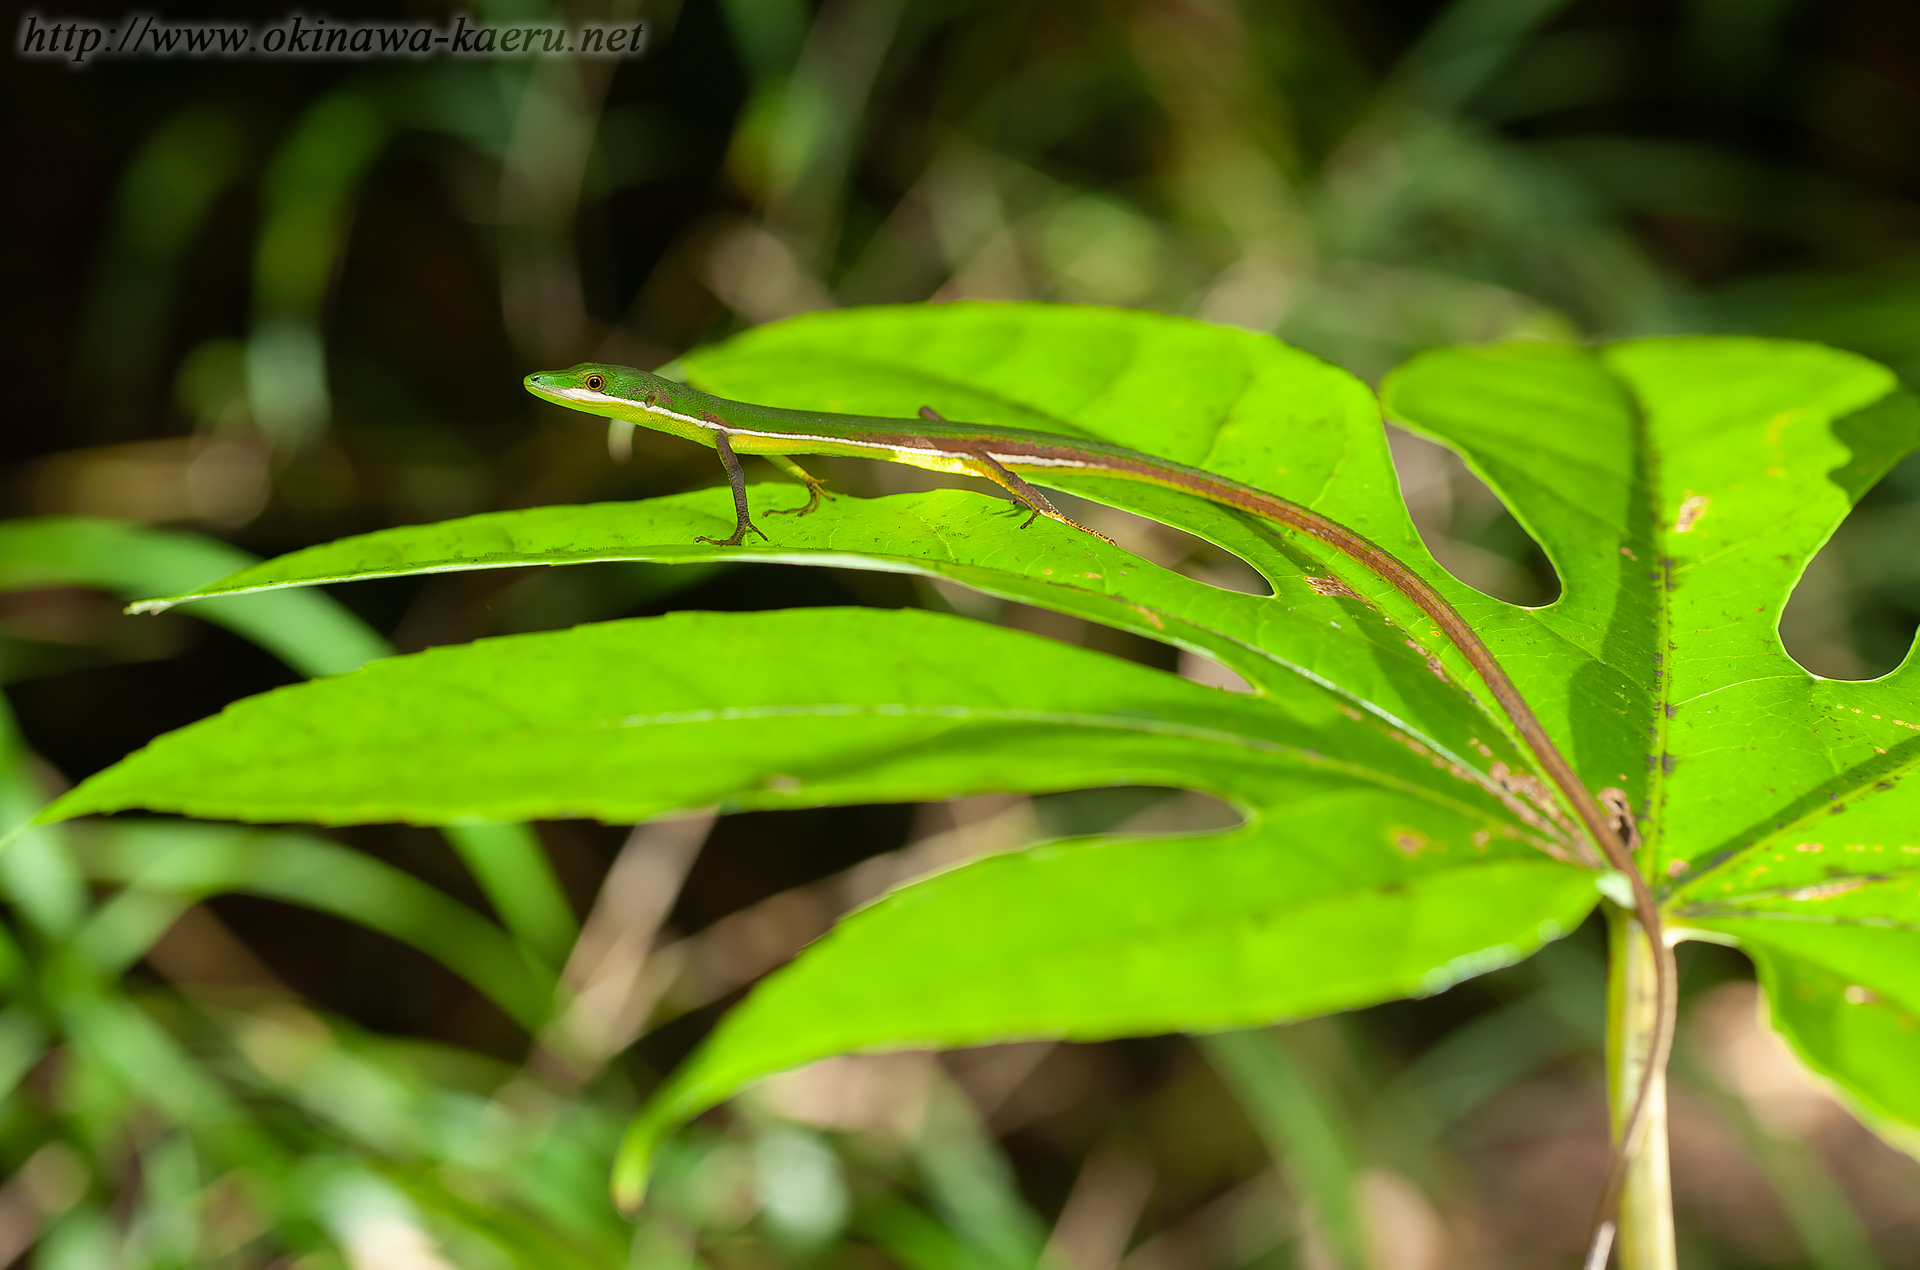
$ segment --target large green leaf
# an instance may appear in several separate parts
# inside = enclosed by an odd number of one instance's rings
[[[1590,873],[1554,860],[1506,795],[1303,679],[1260,697],[1233,695],[1083,649],[933,613],[819,609],[742,615],[688,613],[442,648],[257,697],[164,738],[60,798],[46,819],[136,806],[239,819],[402,820],[587,815],[623,821],[710,802],[747,808],[916,798],[999,789],[1042,791],[1124,782],[1183,786],[1221,795],[1246,812],[1243,830],[1209,837],[1061,844],[980,862],[909,889],[849,922],[798,964],[767,982],[654,1107],[637,1145],[766,1073],[849,1049],[973,1043],[1018,1036],[1094,1037],[1241,1026],[1431,991],[1521,957],[1578,922],[1595,900]]]
[[[708,803],[760,807],[917,798],[988,789],[1059,789],[1121,782],[1186,784],[1252,806],[1283,771],[1351,779],[1488,817],[1513,819],[1502,793],[1308,684],[1258,698],[1220,692],[1136,664],[977,623],[913,611],[803,610],[752,615],[690,613],[491,640],[372,663],[358,672],[271,691],[160,739],[68,792],[42,814],[41,821],[137,807],[251,821],[455,823],[465,818],[589,816],[623,822]]]
[[[1562,697],[1572,717],[1593,721],[1573,737],[1590,769],[1601,753],[1622,770],[1642,812],[1647,859],[1677,930],[1737,944],[1754,956],[1773,1001],[1775,1020],[1803,1056],[1880,1116],[1920,1125],[1920,787],[1907,778],[1920,754],[1920,668],[1914,657],[1875,682],[1822,680],[1794,663],[1777,637],[1779,615],[1803,569],[1859,496],[1920,440],[1920,408],[1885,369],[1849,353],[1778,341],[1723,338],[1628,342],[1596,351],[1544,345],[1436,352],[1417,358],[1390,378],[1384,395],[1394,415],[1458,449],[1505,498],[1542,544],[1566,583],[1562,601],[1523,617],[1562,638],[1515,667],[1530,698]]]
[[[1306,675],[1387,719],[1450,761],[1484,772],[1527,767],[1498,714],[1477,699],[1478,681],[1426,618],[1370,575],[1312,542],[1187,496],[1111,479],[1061,477],[1055,484],[1186,528],[1245,556],[1270,579],[1273,597],[1248,596],[1190,581],[1065,527],[1043,521],[1026,530],[1003,502],[955,492],[867,501],[841,498],[806,518],[768,520],[775,541],[725,549],[692,541],[732,522],[730,505],[720,490],[635,505],[530,509],[364,535],[268,562],[193,593],[204,596],[407,573],[618,559],[667,561],[770,560],[918,571],[1124,628],[1212,655],[1261,687]],[[1354,524],[1419,568],[1472,617],[1500,626],[1509,607],[1462,586],[1431,563],[1400,503],[1377,409],[1363,385],[1339,370],[1263,336],[1139,312],[1042,305],[956,305],[843,311],[779,323],[687,359],[687,372],[703,387],[777,404],[911,416],[926,402],[957,418],[1099,436],[1233,474]],[[756,507],[792,505],[792,486],[754,489]],[[1518,627],[1519,642],[1542,638],[1537,628]]]
[[[768,977],[656,1097],[631,1132],[615,1176],[615,1201],[630,1208],[641,1199],[650,1158],[665,1131],[764,1075],[838,1053],[1050,1037],[1081,1039],[1238,1028],[1441,991],[1457,981],[1515,962],[1579,923],[1595,902],[1591,874],[1534,854],[1512,839],[1490,844],[1493,825],[1352,783],[1322,779],[1271,779],[1265,790],[1277,807],[1243,832],[1216,837],[1070,842],[985,859],[908,887],[847,919],[790,966]],[[1385,842],[1396,825],[1406,850]]]
[[[398,574],[625,559],[675,562],[736,559],[853,566],[924,574],[1086,618],[1207,654],[1266,689],[1328,674],[1354,704],[1389,719],[1453,761],[1485,768],[1496,757],[1516,767],[1524,761],[1456,684],[1434,677],[1424,656],[1358,600],[1320,594],[1293,576],[1284,603],[1196,582],[1054,522],[1037,522],[1029,529],[998,500],[956,490],[865,500],[841,497],[800,521],[779,521],[777,543],[725,549],[693,541],[731,523],[732,502],[723,488],[637,503],[529,509],[393,529],[318,546],[248,568],[189,595],[145,602],[140,608],[158,609],[191,599]],[[751,486],[755,506],[782,506],[795,498],[791,485]]]

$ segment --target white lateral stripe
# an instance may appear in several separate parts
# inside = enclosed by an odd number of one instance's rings
[[[925,447],[905,447],[895,444],[850,437],[837,437],[795,432],[769,431],[715,423],[709,419],[581,388],[569,388],[558,390],[558,395],[586,403],[620,405],[675,419],[694,426],[736,435],[780,440],[785,439],[834,445],[862,446],[891,454],[903,452],[919,453],[960,460],[977,459],[978,455],[972,452]],[[1081,459],[1058,457],[1000,454],[989,451],[985,455],[1004,466],[1079,468],[1098,466]]]
[[[687,415],[659,406],[648,406],[643,403],[575,389],[566,391],[568,395],[580,400],[625,405],[651,413],[666,416],[696,426],[733,435],[781,440],[811,441],[825,444],[863,446],[891,454],[902,448],[896,445],[875,440],[871,441],[855,437],[840,437],[794,432],[761,430],[729,424],[718,424],[707,418]],[[913,452],[961,459],[975,457],[966,452],[914,447]]]
[[[991,458],[1005,466],[1048,467],[1086,467],[1099,466],[1081,459],[1061,457],[1045,457],[1030,455],[1004,455],[987,452],[987,457]]]
[[[851,437],[838,437],[792,432],[758,430],[728,425],[724,428],[729,434],[782,440],[815,441],[823,444],[861,446],[889,454],[904,453],[926,454],[949,458],[964,459],[976,457],[964,451],[949,451],[926,447],[903,447],[897,444]],[[700,421],[712,429],[717,425]]]

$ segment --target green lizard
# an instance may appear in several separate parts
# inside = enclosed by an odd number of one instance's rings
[[[1663,1069],[1672,1034],[1676,981],[1654,898],[1624,839],[1633,821],[1607,812],[1584,786],[1483,641],[1442,595],[1401,561],[1360,534],[1299,504],[1205,471],[1118,446],[1053,434],[948,421],[925,405],[917,419],[866,417],[768,407],[715,397],[658,375],[624,366],[584,363],[569,369],[528,375],[523,383],[532,394],[563,406],[672,434],[716,449],[731,485],[737,520],[731,537],[698,539],[723,546],[740,546],[749,532],[767,537],[752,520],[739,455],[762,455],[808,488],[806,504],[780,512],[807,515],[831,494],[790,457],[797,454],[853,456],[899,462],[935,471],[983,477],[1002,486],[1028,511],[1027,526],[1041,515],[1105,538],[1071,520],[1021,475],[1073,472],[1140,481],[1175,489],[1315,537],[1382,579],[1418,606],[1466,657],[1611,866],[1624,875],[1632,888],[1636,916],[1655,950],[1660,1008],[1649,1048],[1648,1066],[1620,1141],[1596,1223],[1593,1265],[1604,1265],[1625,1167],[1646,1127],[1654,1073]]]

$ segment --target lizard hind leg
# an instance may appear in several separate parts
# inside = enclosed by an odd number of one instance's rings
[[[976,449],[971,453],[978,466],[979,474],[993,481],[1013,495],[1016,501],[1031,511],[1028,519],[1022,524],[1022,528],[1030,526],[1042,515],[1099,538],[1111,545],[1118,545],[1106,535],[1081,524],[1066,516],[1039,490],[1009,470],[989,453]]]
[[[1030,527],[1038,517],[1044,515],[1114,545],[1114,541],[1106,535],[1082,525],[1066,516],[1039,490],[1012,472],[983,449],[973,449],[972,454],[978,468],[978,474],[998,484],[1012,494],[1017,503],[1028,508],[1030,515],[1021,527]],[[937,410],[929,405],[922,405],[918,411],[920,418],[935,422],[948,422]]]
[[[802,506],[796,508],[770,509],[767,514],[783,514],[808,515],[817,509],[822,499],[832,501],[834,496],[825,489],[826,481],[814,477],[788,456],[781,455],[767,455],[768,460],[782,471],[802,482],[809,491],[808,501]]]

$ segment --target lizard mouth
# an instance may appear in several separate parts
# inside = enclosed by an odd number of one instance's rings
[[[537,373],[526,376],[523,381],[523,386],[534,395],[559,404],[603,404],[612,400],[603,392],[599,392],[577,385],[565,383],[561,377],[550,373]]]

